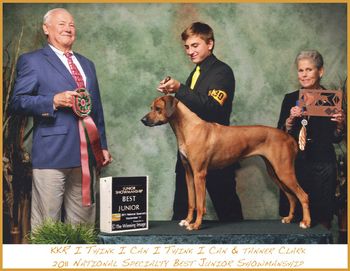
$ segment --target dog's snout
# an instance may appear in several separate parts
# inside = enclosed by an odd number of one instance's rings
[[[141,120],[141,121],[144,125],[148,126],[148,119],[146,114]]]

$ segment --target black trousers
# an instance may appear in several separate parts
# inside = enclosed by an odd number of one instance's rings
[[[238,166],[235,164],[226,168],[218,170],[209,171],[206,180],[206,187],[213,204],[215,210],[220,221],[238,221],[243,219],[241,204],[238,196],[236,190],[235,170]],[[185,173],[182,163],[178,160],[176,168],[176,184],[173,208],[173,215],[172,220],[180,220],[186,218],[188,211],[188,197]]]
[[[309,197],[309,204],[312,222],[314,224],[318,222],[324,222],[331,221],[333,217],[335,208],[336,173],[336,163],[331,161],[322,162],[314,161],[309,161],[301,156],[298,156],[295,162],[295,166],[296,176],[300,185]],[[281,190],[280,195],[280,204],[279,208],[281,216],[287,216],[289,212],[289,203],[287,198]],[[295,221],[300,221],[302,218],[302,211],[301,204],[298,202],[295,213]]]

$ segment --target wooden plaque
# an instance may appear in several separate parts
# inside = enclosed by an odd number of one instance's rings
[[[303,115],[308,116],[317,116],[330,117],[335,114],[341,111],[342,103],[342,90],[335,90],[303,89],[299,90],[299,98],[298,105],[303,108]]]

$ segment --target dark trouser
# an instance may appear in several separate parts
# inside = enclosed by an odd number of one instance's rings
[[[317,162],[311,161],[298,157],[295,164],[296,176],[300,185],[309,196],[309,202],[311,217],[313,224],[320,222],[330,222],[332,219],[334,214],[335,202],[336,176],[336,166],[335,162]],[[289,211],[289,201],[281,190],[280,197],[280,216],[287,216]],[[302,218],[302,209],[300,203],[298,202],[295,213],[295,221],[300,221]]]
[[[209,170],[206,180],[206,187],[213,204],[215,210],[220,221],[238,221],[243,219],[241,204],[238,196],[236,192],[235,170],[236,164],[223,169],[210,171]],[[187,217],[188,209],[188,195],[185,175],[185,171],[181,163],[177,162],[176,183],[176,187],[173,208],[173,215],[172,220],[180,220]]]

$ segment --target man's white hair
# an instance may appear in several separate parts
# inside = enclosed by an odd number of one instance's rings
[[[69,13],[66,9],[62,8],[55,8],[50,10],[44,15],[43,20],[43,24],[47,24],[52,14],[53,14],[59,11],[64,11],[68,13]]]

